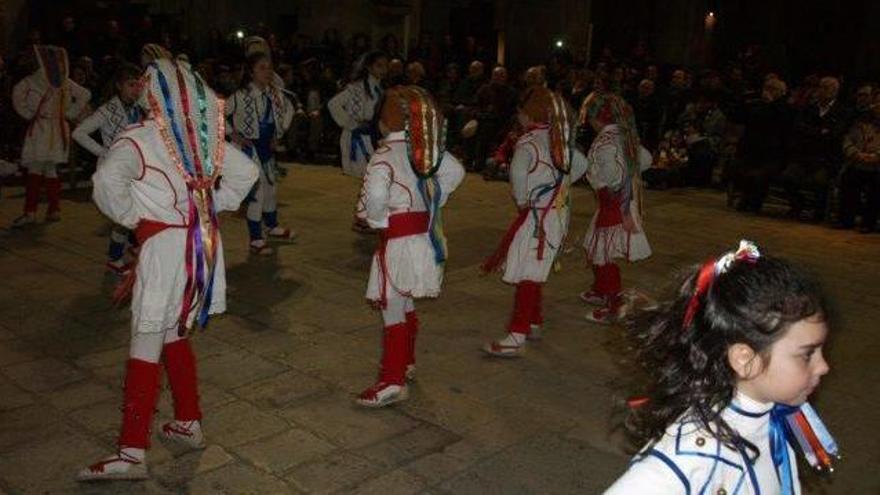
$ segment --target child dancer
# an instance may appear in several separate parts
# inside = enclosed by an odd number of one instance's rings
[[[62,48],[48,45],[33,45],[38,69],[14,86],[12,96],[13,107],[20,116],[29,122],[22,149],[21,164],[28,172],[25,188],[24,214],[13,221],[12,228],[20,228],[34,224],[41,189],[44,184],[49,202],[45,221],[60,221],[60,204],[61,182],[58,176],[57,165],[68,161],[70,134],[68,120],[77,118],[89,102],[91,95],[89,91],[68,78],[69,64],[66,51]]]
[[[233,94],[226,108],[230,121],[233,141],[260,166],[260,179],[255,189],[247,200],[247,222],[250,239],[250,251],[255,254],[269,254],[270,250],[264,238],[263,225],[269,238],[292,240],[294,233],[289,229],[279,225],[277,212],[275,147],[278,140],[282,138],[292,121],[294,108],[275,81],[271,58],[267,53],[256,51],[247,57],[245,78],[241,88]]]
[[[380,117],[380,130],[385,137],[383,145],[373,155],[368,166],[356,215],[381,234],[381,244],[373,258],[366,297],[381,309],[384,326],[383,349],[380,374],[376,384],[361,393],[355,402],[366,407],[381,407],[406,399],[408,395],[405,381],[412,378],[414,371],[414,350],[418,326],[413,299],[439,296],[447,253],[440,212],[450,195],[464,178],[464,169],[455,157],[444,151],[445,121],[436,104],[426,91],[416,86],[398,86],[387,91]]]
[[[125,378],[122,426],[117,453],[79,472],[79,481],[122,479],[131,480],[147,478],[146,451],[150,444],[150,430],[159,392],[160,359],[164,366],[174,401],[174,420],[162,426],[162,435],[191,448],[204,447],[195,358],[187,336],[195,324],[205,326],[209,315],[225,312],[225,266],[217,212],[236,209],[259,176],[254,162],[225,141],[223,102],[187,64],[159,58],[150,64],[145,76],[146,86],[140,99],[150,118],[122,133],[102,159],[93,178],[95,203],[112,221],[134,230],[140,247],[136,267],[126,280],[132,289],[132,337]]]
[[[347,175],[358,177],[364,176],[366,166],[373,152],[372,137],[376,130],[373,124],[374,116],[382,99],[383,91],[382,82],[388,70],[388,57],[384,53],[376,51],[367,53],[358,61],[353,79],[348,85],[328,102],[328,109],[334,121],[341,127],[340,148],[343,172]]]
[[[838,454],[836,445],[806,400],[829,369],[822,352],[828,333],[827,311],[822,294],[815,282],[783,259],[762,256],[755,245],[743,240],[738,250],[709,261],[689,274],[673,300],[635,318],[630,334],[637,361],[649,377],[647,397],[631,400],[632,416],[628,426],[647,444],[623,476],[606,491],[606,495],[711,493],[716,494],[801,494],[794,448],[801,450],[814,467],[829,468],[832,456]]]
[[[72,134],[73,139],[81,146],[100,158],[105,154],[117,135],[130,125],[140,122],[142,118],[142,111],[137,101],[141,87],[140,82],[141,71],[134,65],[126,64],[119,68],[114,78],[116,95],[79,124]],[[131,232],[122,226],[114,225],[111,229],[108,253],[107,269],[118,274],[125,272],[127,268],[124,258],[125,251]],[[100,144],[90,136],[97,130],[102,138]]]
[[[620,270],[614,260],[620,257],[632,262],[649,257],[651,251],[641,223],[642,191],[640,173],[651,165],[651,154],[640,144],[631,108],[621,97],[605,91],[595,91],[587,97],[582,105],[580,118],[582,125],[590,125],[597,134],[587,155],[589,165],[586,176],[596,194],[598,207],[585,238],[584,245],[588,261],[592,266],[594,281],[592,288],[579,296],[585,303],[600,307],[587,314],[587,319],[600,324],[609,324],[617,318],[621,300],[621,283]]]
[[[516,286],[513,311],[506,338],[487,343],[483,349],[489,355],[501,357],[516,357],[521,355],[527,338],[539,339],[542,322],[542,286],[546,282],[567,234],[570,214],[570,186],[582,177],[587,167],[586,159],[574,144],[572,111],[562,97],[542,86],[536,86],[529,90],[519,111],[519,121],[526,132],[518,140],[510,165],[510,179],[513,198],[519,213],[496,251],[482,266],[483,273],[489,273],[504,265],[503,281]]]

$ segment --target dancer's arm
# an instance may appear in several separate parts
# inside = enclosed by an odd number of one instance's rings
[[[219,187],[214,191],[215,208],[220,211],[237,209],[249,192],[259,177],[259,171],[255,163],[238,149],[230,143],[224,143],[225,148],[222,176],[219,183]]]
[[[140,154],[135,144],[130,139],[121,139],[116,142],[99,161],[96,171],[92,178],[93,186],[93,199],[99,210],[116,223],[129,228],[136,228],[140,218],[135,206],[132,191],[132,182],[143,175],[144,165]]]
[[[104,125],[107,120],[107,115],[103,106],[97,110],[83,120],[75,129],[72,134],[72,138],[81,146],[99,158],[106,153],[107,149],[91,137],[91,134],[98,130]]]

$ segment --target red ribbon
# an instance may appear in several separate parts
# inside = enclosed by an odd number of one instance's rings
[[[517,232],[524,223],[530,211],[528,208],[523,208],[511,224],[501,241],[492,254],[481,264],[480,269],[481,273],[488,274],[496,271],[505,260],[510,246]]]

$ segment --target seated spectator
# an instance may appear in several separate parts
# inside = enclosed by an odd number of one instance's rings
[[[854,228],[856,214],[860,213],[862,221],[858,231],[868,233],[875,231],[880,200],[880,97],[876,97],[870,108],[872,113],[870,117],[865,116],[854,124],[843,139],[843,150],[846,160],[846,167],[843,173],[841,183],[841,207],[838,228]],[[866,200],[863,204],[861,199],[864,192]]]
[[[789,108],[785,102],[786,84],[778,79],[769,79],[764,84],[761,99],[750,102],[746,107],[744,114],[744,132],[740,140],[735,159],[730,170],[724,173],[742,195],[736,209],[741,211],[760,212],[769,189],[771,181],[779,175],[785,166],[792,118]]]
[[[798,116],[795,122],[792,159],[783,173],[782,179],[790,199],[790,216],[799,218],[805,206],[803,192],[810,192],[814,198],[813,221],[820,221],[824,218],[827,204],[828,187],[838,174],[842,161],[842,137],[846,131],[849,120],[849,113],[838,100],[839,82],[835,77],[825,77],[820,80],[817,102],[806,107]]]
[[[662,111],[660,103],[655,91],[655,83],[649,79],[643,79],[638,85],[636,98],[631,102],[636,120],[640,141],[649,151],[653,152],[657,150],[662,115]]]
[[[679,130],[667,131],[660,141],[651,168],[642,172],[642,177],[647,187],[653,189],[666,189],[670,187],[677,187],[683,185],[684,172],[688,164],[688,150],[684,132]]]
[[[388,64],[388,74],[385,83],[387,87],[393,87],[399,85],[407,84],[406,80],[406,76],[404,73],[404,65],[401,59],[397,58],[392,58]]]
[[[873,119],[873,112],[872,108],[874,103],[874,96],[876,92],[874,87],[871,83],[860,84],[855,93],[854,98],[853,118],[856,120],[861,120],[865,119],[869,120]]]
[[[502,65],[493,69],[490,81],[481,86],[477,93],[477,108],[476,117],[479,122],[474,144],[474,157],[473,168],[477,170],[482,169],[491,150],[495,148],[504,137],[514,114],[517,103],[517,93],[509,83],[507,70]]]
[[[406,84],[418,86],[422,87],[430,92],[432,88],[431,82],[427,80],[425,68],[419,61],[408,63],[406,70]]]

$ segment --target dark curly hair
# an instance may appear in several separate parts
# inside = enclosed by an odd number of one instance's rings
[[[685,329],[685,314],[695,291],[700,268],[696,267],[687,274],[674,297],[652,309],[636,313],[629,319],[626,337],[634,352],[636,365],[646,374],[648,383],[641,392],[644,399],[632,404],[626,426],[633,438],[642,442],[652,442],[661,438],[669,425],[685,414],[702,425],[705,430],[733,449],[749,451],[756,458],[759,450],[740,437],[719,415],[733,399],[737,376],[728,363],[727,350],[735,343],[747,344],[765,359],[769,357],[769,347],[784,335],[792,324],[812,316],[827,317],[827,304],[819,286],[813,278],[783,259],[771,257],[760,257],[754,260],[736,260],[725,273],[716,276],[708,290],[699,297],[699,306]]]

